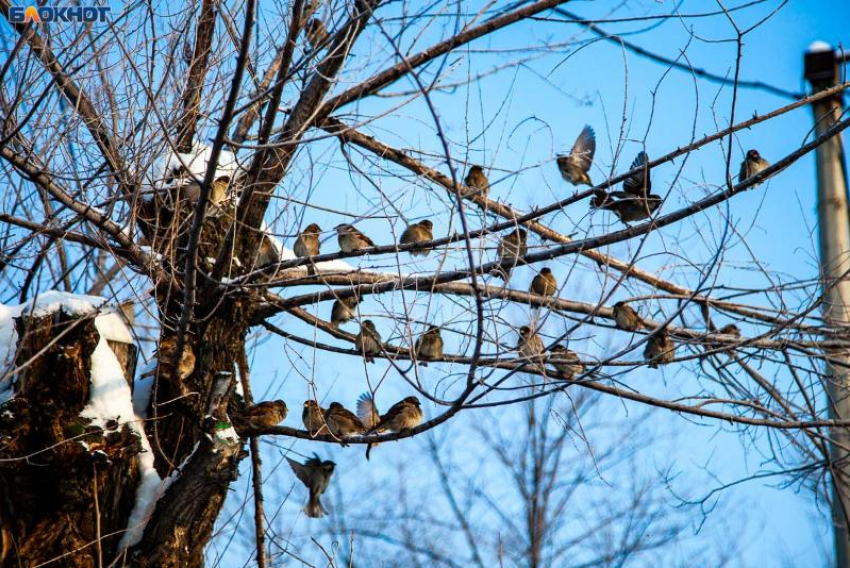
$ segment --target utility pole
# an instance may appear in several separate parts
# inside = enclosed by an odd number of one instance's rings
[[[850,324],[850,225],[842,139],[839,133],[816,149],[817,187],[821,277],[825,301],[823,308],[824,318],[830,327],[847,329]],[[836,568],[850,568],[850,532],[847,527],[850,516],[850,428],[833,428],[830,433],[831,441],[832,514],[833,518]],[[850,354],[836,351],[828,353],[830,357],[826,364],[827,390],[831,418],[845,420],[850,418]],[[804,74],[815,92],[836,85],[839,79],[838,56],[833,48],[821,42],[816,42],[809,47],[804,58]],[[842,94],[813,103],[816,135],[820,135],[838,121],[842,111]]]

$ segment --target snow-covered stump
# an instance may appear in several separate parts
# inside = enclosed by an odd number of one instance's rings
[[[129,333],[116,314],[101,315],[95,307],[76,298],[59,298],[58,302],[19,306],[20,316],[13,318],[16,343],[10,342],[5,370],[14,369],[15,385],[4,393],[7,400],[0,409],[0,525],[2,529],[1,565],[35,566],[58,558],[62,566],[97,566],[99,554],[106,560],[114,556],[136,501],[137,489],[141,475],[138,456],[145,448],[132,408],[128,378],[136,357],[129,347]],[[108,344],[128,346],[119,361]]]

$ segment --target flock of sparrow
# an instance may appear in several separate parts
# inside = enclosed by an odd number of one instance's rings
[[[380,415],[371,394],[362,394],[358,401],[356,415],[337,401],[324,410],[315,399],[304,402],[302,417],[303,425],[311,435],[328,434],[344,443],[349,437],[388,432],[399,432],[418,426],[424,420],[419,399],[412,395],[393,405],[386,414]],[[629,168],[635,171],[623,182],[622,191],[595,190],[590,208],[610,211],[626,224],[647,219],[658,209],[664,199],[651,191],[651,181],[648,155],[641,150]],[[561,345],[554,346],[547,357],[544,342],[530,326],[522,326],[516,349],[524,361],[541,370],[546,360],[553,366],[561,379],[571,380],[586,369],[576,353]],[[564,180],[572,184],[593,186],[589,174],[596,147],[595,133],[590,126],[585,126],[569,154],[557,156],[557,166]],[[335,463],[315,456],[302,463],[287,458],[293,471],[309,490],[309,502],[305,509],[307,516],[317,518],[325,514],[319,498],[328,487]],[[520,264],[527,251],[527,230],[518,228],[501,239],[497,249],[498,265],[491,273],[508,282],[512,268]],[[248,408],[238,421],[245,426],[254,428],[275,425],[287,416],[286,404],[280,400],[263,402]],[[649,367],[656,368],[673,360],[676,346],[665,330],[659,330],[650,337],[643,353]],[[444,343],[438,326],[432,325],[415,341],[414,356],[424,367],[428,360],[442,360]],[[362,320],[354,345],[368,363],[384,352],[381,336],[372,320]],[[427,219],[408,226],[401,237],[399,245],[424,245],[410,250],[410,255],[429,255],[428,243],[433,240],[433,223]],[[346,253],[374,247],[374,241],[350,224],[335,226],[340,250]],[[313,223],[299,233],[293,248],[296,257],[308,259],[320,254],[321,227]],[[613,319],[618,329],[634,332],[646,326],[636,310],[621,300],[613,306]],[[334,301],[331,313],[331,324],[337,328],[355,318],[359,299],[355,296]],[[544,266],[532,280],[529,292],[544,297],[554,297],[558,291],[558,283],[550,268]],[[475,193],[487,196],[491,187],[482,166],[472,165],[463,182]],[[748,151],[740,169],[739,178],[741,182],[770,166],[754,149]],[[740,331],[733,323],[718,330],[722,334],[740,336]],[[308,37],[322,33],[311,24],[308,28]],[[307,266],[308,273],[315,274],[313,263]],[[365,453],[368,460],[371,444]]]

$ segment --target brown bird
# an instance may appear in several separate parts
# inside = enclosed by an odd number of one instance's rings
[[[184,346],[177,367],[177,379],[181,382],[187,379],[193,373],[196,363],[196,357],[192,347],[188,342],[184,342]],[[170,365],[174,358],[176,347],[176,336],[167,336],[161,338],[156,354],[160,364]]]
[[[228,192],[230,181],[230,176],[220,176],[214,180],[211,186],[210,196],[210,200],[214,205],[219,206],[223,205],[228,199]]]
[[[644,356],[650,368],[656,368],[660,365],[669,363],[674,359],[675,353],[675,345],[673,341],[666,332],[666,330],[662,330],[655,333],[648,341],[644,351]]]
[[[331,322],[334,327],[339,328],[340,325],[352,320],[356,314],[356,309],[359,303],[359,298],[353,296],[346,298],[336,300],[332,307],[331,318]]]
[[[280,262],[280,256],[278,248],[274,245],[269,237],[263,235],[259,248],[257,258],[257,266],[263,266],[271,264],[276,264]]]
[[[478,165],[472,165],[465,178],[464,182],[466,186],[473,190],[470,195],[479,194],[479,193],[485,197],[488,195],[490,190],[489,181],[482,167]]]
[[[717,331],[717,333],[726,335],[730,335],[736,337],[741,337],[741,332],[735,323],[731,323],[724,326]]]
[[[325,411],[316,400],[311,399],[304,402],[302,414],[302,421],[307,431],[312,435],[317,435],[327,433],[327,426],[325,420]]]
[[[402,235],[400,241],[401,245],[421,243],[425,243],[433,240],[433,225],[432,221],[426,219],[412,225],[408,226]],[[409,250],[412,257],[417,255],[426,256],[430,253],[430,249]]]
[[[318,50],[326,41],[329,35],[323,22],[317,18],[313,18],[306,24],[305,33],[308,41],[313,50]]]
[[[335,227],[338,235],[338,241],[341,252],[352,252],[375,246],[374,242],[362,232],[349,224],[341,224]]]
[[[518,228],[501,239],[497,249],[499,266],[491,270],[491,274],[508,282],[513,267],[517,265],[522,257],[527,253],[527,230]]]
[[[649,160],[647,154],[641,151],[632,163],[629,169],[634,171],[637,167],[642,169],[626,178],[623,183],[623,189],[626,194],[642,197],[647,197],[651,188],[651,182],[650,171],[648,167]]]
[[[439,359],[443,357],[443,349],[444,343],[438,326],[431,325],[429,329],[418,338],[416,342],[415,349],[417,359],[423,358],[428,359]],[[419,361],[422,366],[428,366],[426,361]]]
[[[381,337],[374,324],[371,320],[364,320],[361,324],[361,328],[355,338],[354,346],[357,351],[363,354],[367,362],[374,363],[374,359],[371,355],[377,355],[382,353],[381,342]]]
[[[758,151],[754,149],[750,149],[747,153],[745,159],[741,165],[738,181],[741,183],[747,179],[757,174],[770,166],[770,163],[761,156]],[[754,187],[759,185],[763,182],[757,182],[750,187]]]
[[[311,257],[320,254],[320,248],[319,237],[321,233],[321,228],[314,223],[307,226],[298,236],[294,244],[293,249],[294,254],[299,258]],[[308,274],[315,274],[315,269],[312,262],[306,266]]]
[[[320,501],[320,496],[326,491],[335,468],[336,464],[329,460],[323,461],[315,455],[302,464],[287,457],[287,461],[297,477],[309,490],[309,499],[304,511],[309,518],[320,518],[327,514]]]
[[[382,415],[378,423],[373,429],[379,433],[390,432],[399,432],[416,427],[422,422],[423,416],[419,399],[415,396],[410,396],[395,404],[390,408],[386,414]]]
[[[543,267],[537,275],[533,279],[530,286],[529,292],[535,294],[543,296],[553,296],[556,294],[558,287],[557,281],[549,267]]]
[[[559,155],[556,160],[558,167],[563,179],[574,185],[593,185],[588,174],[595,153],[596,143],[594,130],[587,124],[578,137],[569,155]]]
[[[283,421],[286,417],[288,412],[286,404],[283,400],[275,400],[273,401],[264,401],[251,406],[233,417],[234,424],[240,430],[248,429],[253,430],[261,428],[274,426]]]
[[[613,192],[609,193],[598,189],[591,200],[591,207],[595,209],[604,209],[612,212],[625,224],[647,219],[659,208],[663,200],[660,196],[651,193],[645,197],[630,196],[624,192]]]
[[[357,415],[363,425],[369,430],[374,430],[379,423],[381,419],[380,413],[377,408],[372,393],[366,392],[361,394],[357,402]]]
[[[516,348],[522,358],[530,360],[536,364],[538,362],[545,351],[545,346],[539,336],[528,326],[522,326],[519,331],[519,339]]]
[[[402,431],[413,428],[421,424],[423,417],[419,399],[414,396],[410,396],[395,404],[389,409],[387,413],[381,416],[379,422],[367,433],[403,432]],[[369,459],[370,454],[372,447],[377,444],[367,444],[366,458]]]
[[[617,328],[627,331],[635,331],[640,329],[644,326],[643,321],[638,314],[636,310],[622,301],[619,301],[613,305],[613,315]]]
[[[580,361],[579,356],[573,351],[562,345],[556,345],[551,349],[551,353],[549,357],[549,361],[555,368],[558,372],[562,374],[564,379],[571,380],[577,375],[581,374],[585,371],[585,367]]]
[[[344,440],[353,435],[361,435],[365,433],[366,429],[358,417],[338,402],[332,402],[325,412],[325,420],[331,434],[340,440]]]

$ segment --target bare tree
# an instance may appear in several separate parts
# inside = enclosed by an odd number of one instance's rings
[[[814,269],[789,281],[764,266],[728,213],[749,193],[773,191],[787,168],[850,126],[844,114],[815,134],[800,132],[784,154],[739,175],[739,133],[845,91],[847,82],[805,97],[741,77],[744,40],[776,12],[751,4],[700,13],[673,12],[648,19],[724,18],[738,51],[730,79],[647,51],[604,30],[619,20],[586,21],[562,9],[565,0],[502,3],[331,1],[132,3],[116,5],[107,22],[40,25],[10,21],[10,0],[0,0],[6,42],[0,72],[4,312],[3,385],[0,526],[3,564],[199,566],[250,439],[257,564],[268,565],[259,436],[305,440],[305,455],[343,443],[359,447],[420,436],[472,408],[546,402],[569,388],[624,400],[735,428],[783,449],[768,456],[779,470],[821,489],[843,466],[830,458],[831,431],[850,426],[818,403],[824,385],[823,360],[848,347],[846,331],[821,318],[823,283]],[[515,82],[491,98],[489,78],[542,64],[553,77],[570,69],[563,51],[611,40],[659,65],[656,88],[668,81],[709,81],[721,91],[710,110],[692,107],[691,136],[668,148],[650,147],[649,134],[634,136],[626,103],[619,125],[593,124],[601,139],[594,156],[587,131],[574,147],[581,124],[566,134],[561,116],[541,119],[517,98]],[[415,396],[426,417],[392,416],[350,435],[276,424],[281,406],[256,404],[248,334],[261,332],[286,346],[266,357],[301,381],[282,393],[293,418],[306,399],[353,404],[355,394],[323,380],[324,364],[343,356],[353,389],[371,392],[385,413],[398,400]],[[755,115],[738,100],[740,91],[755,88],[794,100]],[[730,251],[746,254],[756,275],[743,286],[722,285]],[[721,151],[708,180],[691,174],[687,161],[710,146]],[[636,368],[692,376],[666,389],[637,380]],[[506,156],[518,133],[534,122],[534,151]],[[445,340],[440,351],[421,351],[421,338],[434,325]],[[554,289],[526,285],[547,264],[558,278]],[[352,304],[351,320],[328,321],[336,301]],[[716,119],[716,132],[698,138],[696,125],[705,113]],[[603,351],[594,336],[616,326],[618,341]],[[623,305],[640,307],[633,326],[618,317]],[[462,108],[466,126],[459,132],[444,117]],[[133,317],[115,321],[114,305],[133,304]],[[498,50],[486,41],[511,33],[512,42]],[[520,187],[538,188],[524,211]],[[522,118],[500,116],[501,108],[519,105]],[[321,251],[293,243],[314,234]],[[543,25],[561,31],[554,37],[529,33]],[[434,222],[424,233],[407,233],[422,219]],[[135,349],[155,356],[135,369]],[[488,182],[466,174],[477,163]],[[629,160],[632,149],[659,157]],[[571,297],[572,285],[583,277],[587,285]],[[575,190],[568,180],[596,184]]]

